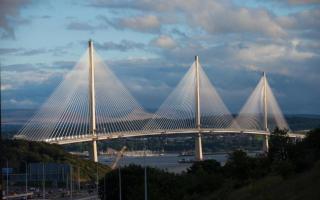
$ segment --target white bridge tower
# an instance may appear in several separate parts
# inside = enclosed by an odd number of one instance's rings
[[[268,126],[268,115],[267,98],[267,83],[266,74],[267,73],[263,72],[263,99],[264,121],[264,129],[267,133],[269,131]],[[263,144],[263,152],[267,153],[269,150],[269,142],[268,135],[266,134],[264,135]]]
[[[200,85],[199,66],[199,60],[198,56],[195,56],[195,65],[196,69],[195,78],[196,83],[195,88],[195,113],[196,129],[198,130],[195,137],[195,157],[196,161],[200,161],[203,160],[202,147],[201,133],[200,128],[201,128],[201,124],[200,101]]]
[[[93,48],[93,41],[91,40],[89,40],[89,87],[89,125],[90,129],[89,130],[92,135],[92,159],[94,162],[98,162],[97,142],[96,127],[96,122],[95,95],[95,72],[94,67]]]

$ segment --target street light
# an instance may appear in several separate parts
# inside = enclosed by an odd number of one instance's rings
[[[7,174],[6,187],[6,196],[8,196],[9,192],[9,169],[8,158],[7,161],[7,167],[6,171],[7,169]]]
[[[80,184],[80,168],[78,165],[78,191],[80,192],[81,187]]]
[[[119,200],[122,200],[122,193],[121,180],[121,167],[120,165],[118,169],[119,171]]]
[[[103,197],[104,195],[104,200],[106,200],[106,173],[104,176],[104,194]]]
[[[73,188],[73,176],[72,178],[73,174],[72,176],[73,168],[71,164],[70,167],[70,196],[71,200],[73,199],[73,190],[72,192]]]
[[[146,157],[146,145],[144,140],[144,194],[145,200],[149,199],[148,198],[147,183],[147,172]]]
[[[43,167],[42,165],[42,173],[43,171],[42,175],[44,176],[42,176],[43,180],[42,182],[43,192],[43,199],[45,199],[45,163],[42,163]]]
[[[96,188],[97,196],[99,192],[98,193],[99,181],[98,167],[98,162],[96,165]]]
[[[28,192],[28,165],[27,161],[23,161],[24,164],[25,162],[25,185],[26,199],[28,198],[28,194],[27,196]]]

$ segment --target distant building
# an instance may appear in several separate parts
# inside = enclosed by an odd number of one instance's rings
[[[70,165],[66,164],[54,163],[28,163],[27,178],[28,182],[39,182],[43,181],[43,178],[46,182],[50,182],[54,185],[57,185],[58,183],[67,182],[70,180]],[[24,172],[22,173],[17,171],[12,168],[2,168],[2,180],[6,180],[7,178],[11,185],[17,182],[25,182],[26,178],[26,173]]]
[[[30,163],[29,165],[28,176],[30,181],[38,181],[43,179],[43,177],[46,181],[63,182],[67,180],[65,179],[69,179],[70,171],[70,165],[66,164],[54,163]]]

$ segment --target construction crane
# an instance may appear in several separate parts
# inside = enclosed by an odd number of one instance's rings
[[[115,169],[116,168],[119,161],[123,155],[124,151],[128,148],[125,146],[123,146],[121,150],[117,152],[117,155],[114,161],[111,166],[111,169]]]

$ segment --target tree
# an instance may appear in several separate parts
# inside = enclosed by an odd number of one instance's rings
[[[227,176],[235,179],[242,180],[240,181],[247,180],[250,176],[250,171],[253,165],[252,164],[251,158],[247,155],[247,153],[241,150],[237,150],[230,154],[229,153],[229,157],[224,167],[224,171]]]
[[[288,149],[291,144],[290,139],[287,133],[289,131],[287,130],[282,130],[278,128],[275,128],[270,137],[270,146],[268,154],[269,159],[273,162],[282,161],[287,160],[289,155],[288,150],[290,149]]]

